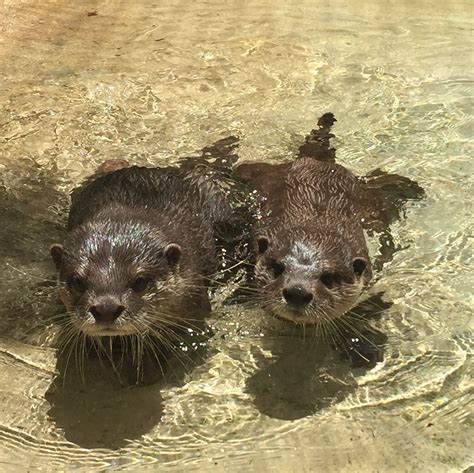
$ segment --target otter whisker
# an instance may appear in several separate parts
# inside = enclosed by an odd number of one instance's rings
[[[336,337],[338,334],[337,326],[334,323],[334,322],[324,309],[321,309],[320,312],[322,318],[324,322],[324,323],[321,324],[324,328],[327,335],[327,341],[335,346],[336,346]]]
[[[61,350],[67,347],[67,346],[72,340],[74,336],[78,335],[78,331],[76,327],[70,320],[71,319],[66,319],[64,323],[62,329],[61,327],[62,336],[59,341],[57,349]]]
[[[331,343],[331,341],[329,339],[329,325],[326,323],[320,323],[322,324],[318,324],[318,330],[321,334],[323,339],[326,343]]]
[[[85,375],[84,364],[86,355],[85,350],[86,352],[86,336],[81,332],[79,336],[79,340],[78,342],[80,345],[79,360],[75,362],[78,363],[78,371],[83,384],[85,384]]]
[[[9,262],[5,262],[4,265],[9,268],[26,277],[29,279],[34,279],[38,280],[42,282],[48,282],[56,284],[58,284],[58,279],[56,278],[52,279],[39,276],[33,275],[30,273],[22,270],[14,266]]]
[[[186,370],[187,367],[182,360],[179,355],[183,355],[187,357],[189,356],[181,351],[181,350],[168,340],[168,338],[162,334],[159,330],[152,330],[152,334],[158,339],[159,339],[163,346],[168,349],[172,352],[178,354],[177,359],[182,365]]]
[[[134,343],[135,342],[136,349],[132,351],[132,362],[136,367],[137,381],[141,377],[143,369],[144,357],[144,343],[143,338],[140,333],[135,334],[137,335],[131,337]]]
[[[161,335],[155,334],[156,338],[160,341],[160,345],[157,345],[153,338],[150,338],[151,344],[153,348],[153,353],[156,353],[155,357],[160,367],[162,374],[163,378],[166,378],[166,374],[163,369],[161,362],[158,356],[158,353],[162,352],[162,349],[165,348],[178,355],[177,358],[182,365],[185,369],[187,368],[184,364],[180,358],[180,355],[183,355],[183,353],[177,349],[177,347],[170,342],[167,338]],[[175,370],[172,364],[169,364],[172,370],[174,375],[176,375]]]
[[[154,321],[150,325],[153,330],[160,333],[162,332],[165,337],[164,341],[167,345],[167,347],[173,350],[177,350],[180,354],[182,352],[179,348],[171,343],[171,339],[181,342],[189,347],[188,341],[179,331],[175,331],[168,327],[167,326],[159,325]],[[187,357],[189,355],[183,354]],[[198,332],[199,328],[196,329]]]
[[[63,376],[63,386],[65,383],[68,369],[71,358],[74,352],[75,356],[77,352],[77,345],[80,339],[80,332],[74,329],[76,327],[71,327],[65,343],[62,348],[64,352],[68,346],[69,350],[67,354],[65,364]]]
[[[369,339],[356,327],[348,321],[343,318],[345,317],[341,317],[338,321],[342,325],[346,326],[347,328],[355,333],[355,335],[362,339],[366,341],[375,348],[377,348],[377,346]]]
[[[198,322],[202,323],[202,319],[186,318],[184,322],[177,322],[184,319],[174,314],[166,313],[161,310],[154,308],[150,305],[150,309],[154,309],[153,312],[147,311],[147,313],[143,314],[143,318],[152,321],[156,321],[179,328],[187,329],[189,328],[198,330],[199,326],[194,324],[193,322]],[[153,314],[153,318],[149,318],[151,314]]]
[[[148,324],[153,324],[162,327],[174,328],[179,329],[185,330],[189,329],[194,330],[199,330],[199,326],[192,323],[183,324],[175,321],[169,317],[163,316],[163,313],[159,313],[159,314],[155,312],[153,315],[156,317],[152,319],[144,317]]]
[[[165,377],[165,373],[159,356],[161,349],[160,351],[161,346],[156,344],[156,343],[152,337],[145,333],[144,338],[146,344],[150,349],[154,358],[156,361],[160,370],[161,374],[163,378]]]
[[[173,331],[168,327],[161,325],[159,325],[154,321],[150,323],[151,333],[161,338],[162,341],[166,347],[174,351],[181,352],[178,347],[172,344],[170,339],[173,339],[182,342],[187,345],[187,341],[182,335],[175,331]],[[187,357],[189,355],[183,354]]]

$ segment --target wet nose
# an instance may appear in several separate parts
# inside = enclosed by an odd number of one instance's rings
[[[284,288],[282,292],[284,298],[289,305],[297,308],[301,308],[309,304],[313,298],[313,294],[305,289],[304,287],[299,285],[295,285],[288,288]]]
[[[123,305],[112,303],[102,303],[90,307],[90,312],[98,323],[110,323],[117,319],[121,315],[125,308]]]

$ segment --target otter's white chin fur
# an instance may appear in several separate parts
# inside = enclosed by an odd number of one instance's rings
[[[134,327],[128,324],[120,325],[112,323],[107,325],[94,323],[81,323],[83,324],[78,324],[78,328],[86,335],[94,337],[99,337],[122,336],[131,335],[139,333],[136,327]]]
[[[313,314],[314,315],[305,314],[305,311],[300,311],[289,309],[285,309],[284,307],[280,307],[272,311],[276,317],[290,321],[296,324],[300,324],[311,325],[309,324],[318,325],[328,321],[323,318]]]

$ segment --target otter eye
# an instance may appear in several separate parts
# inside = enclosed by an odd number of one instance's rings
[[[331,288],[335,285],[340,283],[341,281],[341,277],[337,273],[326,271],[321,274],[320,279],[321,281],[326,287]]]
[[[361,258],[355,258],[353,261],[353,269],[354,273],[358,276],[361,276],[364,272],[367,267],[367,263],[365,259]]]
[[[275,278],[277,278],[282,275],[285,270],[285,265],[281,262],[277,261],[273,261],[270,266],[273,271],[273,274]]]
[[[85,280],[77,276],[73,276],[66,281],[67,286],[71,289],[79,293],[83,293],[86,291],[87,287]]]
[[[144,292],[147,288],[151,281],[150,279],[144,276],[139,276],[135,278],[131,284],[131,287],[133,291],[139,293]]]
[[[266,252],[269,246],[269,241],[267,237],[263,236],[259,236],[257,239],[258,254],[260,254],[260,255]]]

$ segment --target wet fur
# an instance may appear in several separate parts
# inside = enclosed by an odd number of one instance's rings
[[[61,346],[83,362],[87,337],[93,340],[99,354],[103,352],[101,339],[131,337],[130,342],[120,342],[131,347],[135,365],[140,372],[144,350],[147,346],[152,355],[158,357],[164,351],[174,351],[174,346],[184,339],[189,330],[196,329],[210,309],[207,291],[217,269],[217,242],[222,227],[232,225],[232,211],[215,179],[209,179],[200,167],[153,169],[133,166],[107,172],[102,170],[73,193],[67,228],[68,233],[63,246],[55,245],[51,251],[58,268],[62,298],[68,313],[63,322],[64,336]],[[97,323],[90,308],[109,300],[118,301],[125,309],[113,323]],[[151,281],[143,292],[137,293],[132,289],[134,277],[143,274],[150,276]],[[78,290],[72,282],[78,279],[88,286],[84,290]],[[176,257],[167,253],[168,247],[179,248]]]
[[[363,178],[358,178],[345,168],[335,163],[335,150],[330,147],[331,127],[336,120],[332,114],[325,114],[318,120],[318,127],[307,136],[294,161],[275,165],[264,163],[245,163],[236,168],[237,175],[261,196],[260,218],[254,222],[252,255],[255,266],[253,282],[257,289],[252,296],[253,300],[277,316],[302,324],[330,324],[353,307],[372,276],[372,268],[363,231],[380,232],[391,247],[383,254],[388,261],[396,250],[387,226],[400,215],[402,205],[410,198],[421,198],[423,190],[411,180],[377,170]],[[304,308],[291,307],[282,295],[287,287],[298,287],[314,297]],[[337,283],[329,287],[323,282],[326,273],[337,274]],[[401,190],[396,199],[390,193],[397,195],[397,190]]]

